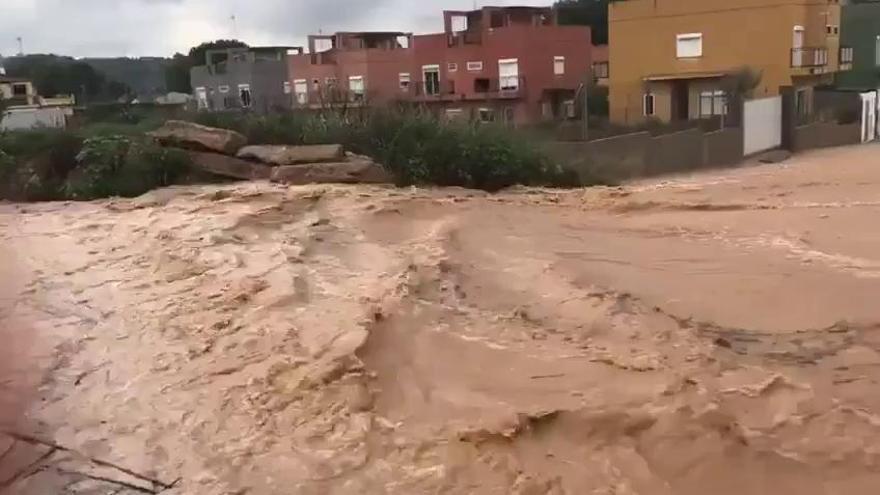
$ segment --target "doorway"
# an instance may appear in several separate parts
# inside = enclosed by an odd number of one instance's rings
[[[677,80],[672,83],[671,104],[671,121],[681,121],[689,119],[689,86],[687,80]]]

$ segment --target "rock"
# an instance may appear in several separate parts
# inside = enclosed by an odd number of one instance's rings
[[[782,149],[778,149],[767,152],[763,154],[758,157],[758,161],[762,163],[769,164],[779,163],[787,160],[793,155],[790,151]]]
[[[368,184],[391,183],[392,179],[382,166],[377,164],[370,160],[353,160],[348,162],[328,163],[317,163],[302,165],[279,166],[272,169],[271,181],[296,185],[326,183]]]
[[[192,151],[188,152],[193,164],[197,168],[217,175],[239,179],[250,180],[268,180],[271,175],[271,168],[265,165],[257,164],[222,154]]]
[[[268,164],[281,166],[299,164],[306,164],[324,162],[338,162],[345,159],[345,154],[342,145],[283,146],[279,145],[254,145],[242,148],[237,154],[239,158],[256,160]]]
[[[247,144],[246,138],[237,132],[228,130],[208,127],[189,122],[173,120],[168,120],[161,128],[147,134],[165,146],[175,146],[202,151],[212,151],[232,155]]]

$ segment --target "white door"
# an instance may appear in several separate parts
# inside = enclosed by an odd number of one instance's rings
[[[748,156],[759,152],[776,148],[782,144],[782,96],[766,98],[746,101],[744,105],[743,126],[744,148],[744,154]]]
[[[792,67],[803,67],[804,28],[802,26],[795,26],[793,30],[793,34]]]
[[[875,140],[877,132],[877,92],[867,92],[861,94],[862,108],[862,143]]]

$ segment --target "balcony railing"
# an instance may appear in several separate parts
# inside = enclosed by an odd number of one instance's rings
[[[455,81],[449,80],[445,80],[437,82],[431,81],[426,82],[417,80],[411,82],[409,87],[405,94],[421,99],[440,99],[453,97],[456,93],[456,88]]]
[[[451,47],[469,45],[480,45],[482,42],[482,33],[478,31],[464,31],[462,32],[452,33],[448,35],[448,46]]]
[[[797,68],[823,67],[828,64],[828,50],[824,47],[804,47],[802,48],[794,48],[791,52],[791,68]]]
[[[474,80],[474,86],[473,91],[478,95],[490,98],[509,99],[518,98],[524,96],[527,88],[525,76],[511,76],[513,77],[489,78],[479,78]]]

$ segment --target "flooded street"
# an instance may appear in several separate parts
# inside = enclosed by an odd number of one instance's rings
[[[3,411],[0,441],[10,493],[131,494],[614,494],[618,495],[873,494],[880,483],[880,239],[880,146],[860,146],[805,154],[786,162],[608,188],[562,191],[519,189],[495,195],[455,189],[420,190],[357,186],[283,187],[266,183],[170,188],[133,200],[0,206],[4,285],[0,295],[5,342]]]

